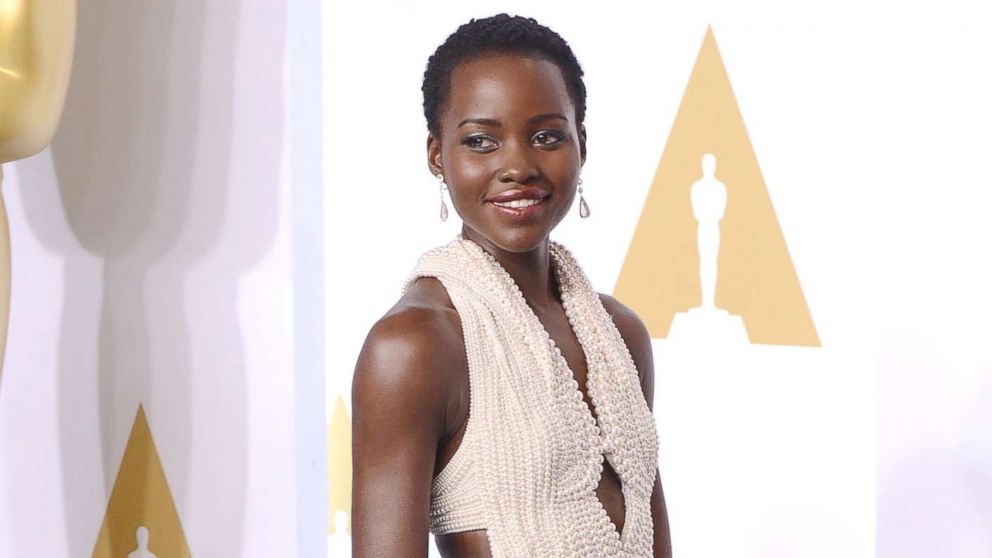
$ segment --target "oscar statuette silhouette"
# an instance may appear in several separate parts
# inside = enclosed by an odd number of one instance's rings
[[[692,184],[690,192],[693,216],[696,221],[701,297],[701,304],[684,312],[677,312],[674,317],[668,339],[696,345],[711,346],[747,344],[748,338],[741,316],[731,314],[715,304],[721,229],[720,224],[726,209],[728,193],[727,186],[715,177],[717,159],[712,153],[706,153],[701,157],[702,178]]]

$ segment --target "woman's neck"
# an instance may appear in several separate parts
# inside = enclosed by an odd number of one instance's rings
[[[560,296],[556,281],[552,274],[549,242],[546,238],[532,250],[523,252],[510,252],[499,247],[483,236],[468,227],[463,227],[462,236],[478,244],[486,251],[493,256],[512,278],[520,289],[525,299],[535,310],[549,308],[553,302],[557,302]]]

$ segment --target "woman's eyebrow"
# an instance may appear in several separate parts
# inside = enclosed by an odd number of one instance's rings
[[[472,124],[487,125],[497,127],[502,126],[499,120],[491,118],[469,118],[460,122],[456,128],[459,128],[466,124]],[[542,120],[553,119],[560,119],[567,122],[569,120],[566,117],[559,113],[546,113],[533,116],[528,119],[528,125]]]
[[[472,123],[477,124],[484,125],[488,125],[498,127],[502,125],[498,120],[489,118],[468,118],[459,123],[456,128],[459,128],[466,124]]]
[[[528,119],[528,123],[532,123],[543,120],[550,119],[559,119],[563,120],[567,122],[568,120],[566,117],[559,113],[545,113],[543,114],[536,115]]]

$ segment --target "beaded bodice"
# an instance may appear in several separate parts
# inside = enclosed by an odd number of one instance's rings
[[[486,528],[492,554],[495,558],[538,557],[651,557],[653,529],[649,503],[656,472],[658,443],[654,419],[647,405],[631,355],[607,311],[569,250],[553,240],[548,245],[565,313],[587,358],[587,391],[598,418],[598,424],[584,400],[567,362],[507,271],[478,244],[459,235],[455,240],[424,253],[402,287],[404,294],[418,277],[431,276],[440,280],[459,314],[462,325],[469,370],[470,396],[469,417],[459,448],[433,481],[429,525],[432,533],[443,534]],[[595,494],[606,458],[621,480],[626,509],[623,533],[619,533]]]

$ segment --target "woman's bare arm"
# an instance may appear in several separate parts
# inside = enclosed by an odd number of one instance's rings
[[[433,310],[426,308],[411,308],[384,317],[371,330],[362,349],[355,371],[352,394],[353,415],[353,479],[352,536],[354,557],[426,557],[428,552],[428,523],[431,486],[438,442],[443,435],[447,396],[445,367],[452,364],[439,347],[449,341],[448,329]]]
[[[599,294],[604,307],[611,316],[630,352],[640,376],[641,386],[648,406],[653,412],[654,382],[653,354],[650,335],[644,323],[636,313],[609,295]],[[650,501],[650,505],[654,528],[654,558],[671,558],[672,554],[670,532],[666,506],[660,476],[660,472],[656,471],[656,477]]]

